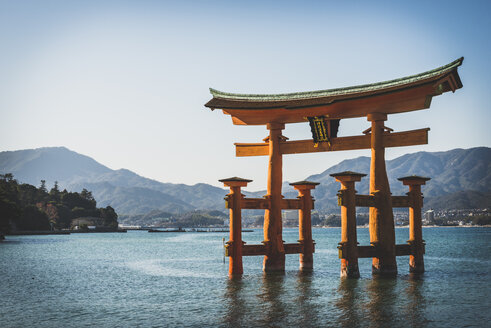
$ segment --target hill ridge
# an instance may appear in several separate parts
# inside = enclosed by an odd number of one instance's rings
[[[69,190],[78,191],[84,188],[92,190],[94,196],[101,206],[112,205],[120,214],[144,214],[152,210],[158,210],[170,212],[179,212],[200,209],[224,210],[223,199],[228,190],[199,182],[193,185],[167,183],[144,177],[125,168],[114,170],[107,167],[88,156],[80,154],[65,147],[42,147],[42,148],[0,152],[0,173],[13,173],[15,178],[20,182],[38,185],[41,179],[46,180],[48,187],[58,180],[59,187]],[[447,151],[431,152],[422,151],[403,155],[386,162],[389,181],[393,195],[404,195],[408,189],[396,179],[404,175],[415,174],[430,176],[432,180],[422,189],[427,200],[463,191],[470,192],[491,193],[491,147],[476,147],[467,149],[458,148]],[[314,190],[313,195],[316,199],[316,210],[337,210],[336,197],[339,185],[329,174],[346,170],[369,173],[370,167],[370,157],[360,156],[355,158],[343,160],[320,173],[309,176],[305,179],[322,183]],[[369,177],[365,177],[355,186],[359,193],[364,194],[368,193]],[[296,193],[286,181],[283,185],[283,193],[285,197],[296,197]],[[245,193],[259,198],[265,194],[265,190]]]

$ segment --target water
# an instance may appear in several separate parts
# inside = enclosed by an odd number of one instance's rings
[[[10,236],[0,246],[0,326],[5,327],[277,327],[484,327],[491,321],[490,306],[491,286],[491,228],[425,228],[423,234],[427,243],[425,261],[427,272],[419,280],[408,275],[408,257],[398,257],[399,276],[394,279],[372,279],[370,259],[360,259],[361,278],[357,280],[343,280],[339,278],[339,263],[336,247],[340,239],[340,229],[314,229],[313,234],[317,244],[314,259],[315,272],[310,275],[298,274],[298,255],[287,255],[286,275],[264,276],[261,270],[262,257],[244,257],[244,277],[239,280],[228,280],[228,261],[223,262],[222,236],[228,239],[227,233],[169,233],[159,234],[137,231],[124,234],[82,234],[47,236]],[[249,244],[262,241],[262,230],[242,234]],[[284,229],[284,241],[294,242],[299,238],[296,229]],[[396,229],[397,243],[403,243],[408,237],[408,229]],[[368,229],[358,229],[360,245],[368,245]]]

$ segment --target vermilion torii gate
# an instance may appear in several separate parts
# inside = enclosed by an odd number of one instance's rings
[[[428,144],[428,128],[395,133],[384,125],[388,115],[429,108],[433,97],[449,91],[453,92],[462,87],[457,68],[464,62],[461,58],[449,64],[420,74],[389,81],[359,86],[318,91],[271,95],[226,93],[211,89],[212,98],[205,106],[211,109],[222,109],[224,114],[231,115],[234,125],[265,125],[270,135],[260,143],[236,143],[236,156],[269,156],[267,195],[262,199],[245,199],[240,192],[240,187],[245,186],[250,180],[235,178],[220,180],[232,189],[227,198],[227,205],[231,213],[231,229],[227,252],[230,257],[230,274],[242,274],[242,255],[265,255],[263,267],[264,272],[284,271],[286,253],[301,253],[301,268],[307,269],[312,267],[311,255],[314,250],[314,243],[311,237],[310,212],[314,204],[309,191],[316,185],[310,182],[300,182],[294,186],[300,193],[299,200],[285,200],[281,194],[282,180],[282,156],[288,154],[363,149],[371,149],[370,196],[354,195],[354,181],[359,181],[361,175],[351,172],[342,172],[334,177],[348,190],[340,194],[340,206],[350,206],[343,213],[345,237],[340,246],[341,255],[348,276],[356,276],[358,257],[373,257],[372,266],[374,274],[393,275],[397,273],[396,255],[411,255],[411,263],[421,263],[414,271],[421,271],[422,263],[421,214],[420,185],[429,179],[422,177],[407,177],[402,179],[403,183],[410,186],[412,194],[406,199],[391,195],[385,165],[385,148]],[[314,143],[312,139],[291,141],[282,135],[285,124],[306,122],[312,117],[325,119],[330,127],[330,121],[365,116],[372,126],[359,136],[339,137],[330,134],[330,142]],[[265,209],[264,228],[264,240],[262,245],[244,245],[240,236],[240,210],[244,208]],[[411,231],[413,247],[396,247],[393,216],[393,201],[411,209],[413,220],[420,221],[412,225]],[[370,206],[369,226],[371,246],[356,247],[356,225],[347,229],[348,215],[353,215],[355,206]],[[300,238],[299,244],[283,244],[281,209],[300,209],[300,236],[307,234],[310,238]],[[356,266],[348,266],[356,256]]]

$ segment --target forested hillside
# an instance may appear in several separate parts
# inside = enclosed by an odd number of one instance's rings
[[[19,183],[12,174],[2,174],[0,177],[0,235],[4,234],[12,230],[38,230],[67,229],[71,227],[71,223],[74,218],[87,217],[100,218],[104,227],[117,228],[118,223],[117,220],[118,216],[112,207],[108,206],[104,208],[97,208],[97,204],[91,192],[85,189],[80,192],[70,192],[65,189],[61,191],[56,183],[48,192],[45,181],[41,179],[39,187],[24,183]]]

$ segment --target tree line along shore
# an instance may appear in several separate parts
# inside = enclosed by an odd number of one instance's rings
[[[91,191],[84,189],[80,192],[70,192],[65,189],[60,191],[57,183],[48,191],[45,180],[41,180],[39,187],[24,183],[19,183],[12,174],[0,174],[0,239],[7,234],[30,234],[80,232],[113,232],[118,231],[118,222],[127,225],[135,225],[152,227],[177,228],[227,227],[228,215],[222,211],[212,210],[196,210],[184,213],[178,214],[155,210],[143,215],[119,216],[111,206],[98,208]],[[463,215],[459,212],[450,215],[438,213],[429,220],[423,222],[428,226],[491,226],[491,216],[487,210],[473,215]],[[312,215],[312,225],[319,227],[339,227],[341,223],[340,216],[336,214],[314,211]],[[243,227],[261,227],[264,219],[262,215],[243,215]],[[298,227],[298,214],[291,212],[286,214],[282,224],[286,227]],[[368,224],[368,213],[358,213],[357,218],[357,226],[364,226]],[[404,226],[408,224],[406,217],[395,213],[395,223],[399,226]]]
[[[19,183],[10,173],[0,175],[0,236],[25,231],[60,231],[76,229],[82,231],[95,228],[101,231],[116,231],[118,227],[118,215],[110,205],[104,208],[97,208],[97,204],[91,192],[85,189],[80,192],[70,192],[65,189],[60,191],[57,183],[48,191],[44,180],[41,180],[39,187],[24,183]]]

